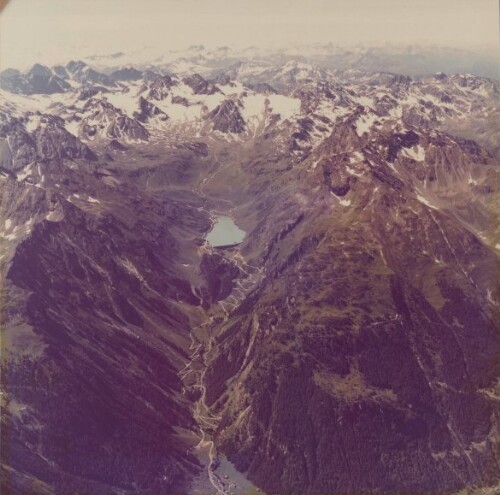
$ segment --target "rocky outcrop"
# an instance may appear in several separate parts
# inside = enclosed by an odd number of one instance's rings
[[[254,84],[250,83],[249,82],[248,87],[259,93],[270,95],[268,94],[277,94],[278,92],[277,90],[273,88],[270,84],[264,83],[256,83]]]
[[[238,107],[238,103],[232,100],[224,100],[221,104],[208,114],[205,118],[211,121],[214,129],[226,133],[242,133],[245,129],[245,122],[242,117]]]
[[[74,159],[95,160],[96,156],[87,145],[83,144],[80,140],[65,130],[62,125],[52,125],[42,126],[34,131],[33,135],[37,144],[37,151],[41,161],[59,161],[63,159]]]
[[[92,86],[90,87],[83,87],[80,91],[78,96],[78,100],[84,101],[89,99],[92,98],[100,93],[104,94],[109,92],[109,89],[102,86]]]
[[[400,150],[404,148],[411,148],[419,143],[419,137],[414,131],[410,130],[404,133],[395,133],[391,135],[390,139],[387,143],[387,160],[394,161]]]
[[[135,81],[141,79],[143,76],[142,72],[132,67],[126,67],[112,72],[110,75],[111,80],[116,82],[121,81]]]
[[[32,116],[40,122],[32,133],[28,133],[24,125],[18,119],[6,120],[0,125],[0,138],[5,139],[5,150],[2,154],[2,167],[15,170],[35,161],[46,162],[59,162],[65,159],[72,159],[95,160],[97,155],[86,145],[65,129],[63,120],[58,117],[40,114]]]
[[[181,142],[175,146],[180,149],[190,150],[196,155],[200,157],[205,157],[209,156],[209,148],[207,144],[202,142]]]
[[[207,82],[203,77],[198,74],[194,74],[194,75],[184,78],[183,82],[191,88],[195,94],[201,94],[210,95],[220,91],[215,85],[214,85]]]
[[[64,66],[60,65],[55,65],[57,66],[52,67],[53,72],[58,76],[63,79],[66,80],[70,78],[70,76],[68,72]]]
[[[115,150],[120,151],[126,151],[128,148],[115,139],[112,139],[109,144],[110,147]]]
[[[186,107],[189,106],[189,103],[187,99],[183,97],[176,95],[172,97],[172,104],[177,104],[182,105]]]
[[[139,111],[133,114],[134,118],[140,122],[145,123],[152,119],[156,118],[161,121],[168,121],[168,115],[156,106],[149,102],[141,96],[139,99]]]
[[[8,120],[4,115],[0,124],[0,138],[2,143],[1,152],[1,166],[8,170],[12,169],[15,170],[34,161],[37,157],[36,144],[32,136],[30,136],[21,122],[17,119]]]
[[[66,81],[47,67],[36,63],[28,72],[22,73],[16,70],[9,69],[0,73],[0,88],[14,93],[18,93],[26,95],[41,94],[48,94],[61,93],[69,90],[70,86]]]
[[[65,67],[67,72],[73,80],[79,83],[86,84],[102,85],[112,87],[116,85],[112,78],[91,68],[89,65],[82,61],[70,61]]]
[[[172,77],[168,75],[162,76],[154,76],[148,85],[149,90],[147,94],[147,98],[150,99],[160,101],[165,99],[170,93],[171,88],[177,84],[177,83]]]
[[[88,100],[83,108],[83,116],[81,128],[84,136],[88,139],[92,139],[98,136],[114,139],[123,138],[129,140],[147,140],[149,137],[149,132],[135,119],[130,118],[121,110],[115,107],[106,100],[93,98]]]
[[[201,275],[204,280],[204,284],[200,286],[199,293],[204,305],[207,309],[215,303],[228,297],[231,293],[234,287],[234,282],[240,274],[240,269],[220,254],[215,253],[208,255],[204,255],[201,260],[200,265],[200,271]]]

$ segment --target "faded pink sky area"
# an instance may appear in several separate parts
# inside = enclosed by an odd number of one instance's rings
[[[12,0],[0,16],[0,63],[1,67],[26,65],[37,61],[52,63],[82,56],[132,50],[145,46],[154,47],[159,50],[179,49],[194,44],[213,46],[228,45],[232,46],[305,44],[330,42],[340,45],[365,44],[434,44],[459,48],[483,46],[495,49],[499,43],[499,8],[496,0],[246,0]]]

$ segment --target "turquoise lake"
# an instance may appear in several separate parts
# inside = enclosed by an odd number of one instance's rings
[[[209,243],[214,247],[236,244],[240,243],[245,236],[245,232],[236,226],[234,222],[230,217],[224,216],[216,217],[215,223],[212,229],[208,234],[206,238]]]

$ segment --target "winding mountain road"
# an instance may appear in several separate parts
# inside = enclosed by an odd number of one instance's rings
[[[218,315],[223,321],[227,321],[229,314],[238,307],[250,291],[254,289],[260,282],[262,278],[263,269],[252,266],[246,263],[240,252],[228,254],[228,259],[238,267],[244,278],[237,280],[234,288],[229,296],[218,303],[222,314],[209,317],[204,323],[191,329],[190,334],[191,343],[189,360],[184,367],[178,374],[184,384],[183,395],[187,390],[199,392],[199,397],[194,406],[193,416],[198,425],[200,440],[194,448],[198,452],[203,451],[207,453],[208,461],[206,466],[208,478],[217,495],[234,495],[233,487],[237,487],[237,483],[224,482],[217,473],[217,469],[220,463],[216,446],[211,437],[212,433],[217,427],[221,417],[212,414],[206,403],[206,397],[205,374],[208,368],[205,356],[209,356],[213,349],[215,339],[210,330],[212,323]],[[207,336],[206,342],[201,341],[199,336]],[[188,377],[191,383],[186,382]]]

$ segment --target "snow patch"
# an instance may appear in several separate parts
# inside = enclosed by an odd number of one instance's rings
[[[62,211],[54,210],[48,213],[45,218],[47,219],[45,220],[52,222],[56,222],[61,221],[64,217],[64,215]]]
[[[182,122],[199,120],[201,117],[201,111],[202,109],[200,105],[191,105],[187,107],[181,104],[161,105],[160,103],[159,107],[164,111],[165,111],[170,118],[172,122]]]
[[[317,113],[327,118],[333,122],[335,122],[338,118],[343,116],[347,114],[350,110],[346,107],[336,105],[332,105],[331,101],[322,101],[316,109],[316,113]]]
[[[21,225],[17,225],[13,228],[12,232],[6,235],[0,233],[0,238],[10,241],[15,241],[25,237],[31,233],[31,227],[34,223],[34,218],[29,218],[25,223]],[[8,228],[10,228],[11,224],[10,222]],[[7,226],[7,221],[6,224]]]
[[[411,148],[403,148],[402,153],[406,156],[416,161],[424,161],[425,159],[425,150],[421,145],[417,145]]]
[[[76,199],[77,200],[89,202],[89,203],[100,204],[100,201],[97,199],[88,195],[83,195],[76,193],[70,195],[67,199],[71,202]]]
[[[27,112],[34,112],[38,111],[42,113],[48,113],[49,106],[60,105],[68,106],[75,102],[75,94],[70,92],[66,93],[56,93],[49,95],[43,95],[39,94],[31,96],[11,93],[0,89],[0,101],[2,102],[1,106],[9,107],[12,111],[13,115],[21,117]]]
[[[126,92],[112,93],[107,93],[106,98],[112,105],[120,109],[126,113],[128,117],[133,118],[133,113],[139,110],[138,96],[135,91],[130,90]]]
[[[66,122],[65,123],[65,129],[70,133],[75,136],[78,136],[80,124],[80,122],[76,120],[72,120],[74,121]]]
[[[362,177],[363,175],[363,174],[348,166],[346,166],[346,169],[349,174],[358,177]]]
[[[427,200],[426,198],[418,194],[417,193],[417,198],[420,202],[433,209],[438,210],[438,208]]]
[[[362,152],[358,151],[353,151],[355,152],[352,152],[350,157],[349,158],[349,162],[350,164],[354,164],[364,160],[364,156]]]
[[[343,206],[348,206],[351,204],[351,200],[346,198],[341,198],[331,191],[330,190],[330,194],[338,200],[339,204],[340,204]]]
[[[245,89],[244,87],[241,83],[236,81],[232,81],[230,84],[224,85],[218,85],[217,87],[227,96],[235,94],[239,94],[246,90]]]
[[[373,99],[369,97],[365,96],[359,96],[354,100],[356,101],[360,104],[364,106],[369,107],[371,108],[373,104]]]
[[[318,159],[310,166],[309,170],[311,171],[315,170],[318,164],[321,160],[321,159],[322,158]]]
[[[129,259],[125,258],[119,258],[118,260],[122,267],[130,274],[141,281],[143,281],[143,277],[142,276],[139,272],[136,267]]]
[[[368,132],[373,124],[377,118],[378,117],[374,114],[367,114],[369,115],[362,114],[357,120],[355,124],[356,130],[357,135],[360,137],[366,132]]]
[[[29,118],[28,122],[25,123],[25,127],[28,132],[31,133],[33,132],[40,126],[41,122],[41,117],[37,115],[31,115]]]
[[[32,174],[32,165],[30,164],[26,166],[20,171],[16,175],[18,181],[22,181]]]
[[[216,93],[212,95],[195,95],[196,99],[194,102],[202,105],[207,108],[209,112],[213,110],[225,100],[225,96],[220,93]]]
[[[277,94],[266,96],[269,101],[271,109],[274,114],[279,114],[283,120],[290,119],[300,113],[300,106],[301,104],[300,99]]]
[[[265,96],[256,94],[254,95],[248,95],[242,99],[243,108],[240,108],[241,115],[247,122],[253,118],[257,118],[261,117],[264,113],[265,109]]]

